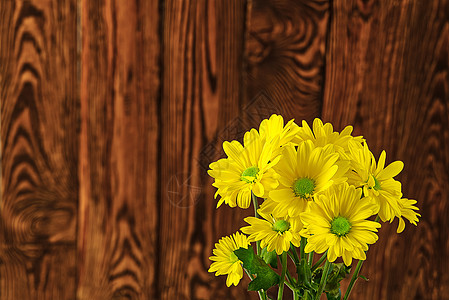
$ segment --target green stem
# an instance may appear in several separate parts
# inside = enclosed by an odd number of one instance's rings
[[[265,291],[264,290],[260,290],[258,291],[259,299],[262,300],[267,300],[267,296]],[[246,273],[251,280],[251,281],[255,279],[254,278],[250,272],[248,270],[244,269]]]
[[[380,217],[378,214],[375,219],[375,222],[379,222],[380,218]]]
[[[299,283],[301,279],[300,276],[300,260],[297,253],[296,249],[291,243],[290,252],[289,250],[289,255],[292,259],[295,264],[298,277],[298,283]]]
[[[360,271],[363,264],[363,260],[359,260],[357,264],[356,268],[350,282],[345,294],[343,300],[347,300],[348,299],[352,289],[359,276]]]
[[[300,258],[299,258],[295,247],[291,244],[290,250],[290,254],[291,254],[295,263],[298,262],[298,263],[300,262]]]
[[[300,295],[298,291],[294,291],[293,294],[294,298],[292,299],[296,300],[300,300]]]
[[[312,252],[309,253],[308,258],[308,262],[309,266],[312,266],[314,254],[313,250]]]
[[[300,256],[301,262],[305,257],[305,248],[307,243],[307,239],[305,237],[301,237],[300,248]]]
[[[279,300],[283,298],[283,294],[285,278],[287,269],[287,253],[285,252],[283,252],[280,257],[282,266],[281,276],[279,286],[278,297],[277,299]]]
[[[257,197],[255,196],[253,192],[251,192],[252,199],[254,207],[255,213],[255,217],[257,218],[261,217],[260,216],[257,211],[259,208]]]
[[[296,289],[295,288],[292,284],[286,281],[284,282],[286,286],[287,285],[294,293]]]
[[[260,218],[260,214],[259,216],[258,211],[259,207],[257,198],[251,190],[251,195],[252,199],[256,218]],[[256,241],[256,251],[257,255],[259,255],[261,251],[260,242],[261,241]]]
[[[302,300],[312,300],[313,296],[311,294],[309,290],[304,290],[304,294],[301,299]]]
[[[295,279],[293,278],[288,270],[288,268],[286,274],[286,275],[290,284],[295,285],[296,285]]]
[[[245,269],[244,269],[246,273],[251,280],[255,279],[254,278],[250,272],[249,274],[249,271]]]
[[[319,300],[326,284],[330,266],[330,262],[327,260],[326,260],[321,278],[320,282],[315,299],[315,300]]]
[[[327,250],[318,261],[312,266],[311,271],[312,272],[318,268],[326,258],[327,256]]]
[[[294,296],[297,292],[297,288],[294,286],[296,285],[295,280],[290,274],[287,267],[287,271],[286,273],[288,280],[284,282],[287,287],[289,287],[293,294]]]

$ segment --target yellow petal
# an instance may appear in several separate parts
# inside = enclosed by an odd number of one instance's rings
[[[402,217],[399,217],[399,222],[397,230],[397,234],[398,233],[404,232],[403,231],[405,228],[405,223]]]
[[[223,147],[224,151],[228,157],[229,157],[244,168],[244,166],[240,164],[241,159],[241,155],[243,151],[243,146],[237,141],[232,141],[230,142],[226,141],[223,143]]]
[[[291,201],[291,199],[295,197],[295,196],[292,189],[290,188],[286,189],[281,189],[272,191],[269,193],[269,197],[273,200],[277,202],[287,201]]]
[[[381,180],[386,180],[386,179],[394,177],[399,174],[402,170],[404,166],[404,163],[401,161],[395,161],[387,166],[387,167],[380,172],[376,178],[380,181]]]
[[[264,195],[264,189],[263,185],[259,182],[255,182],[253,186],[252,190],[255,196],[262,198]]]
[[[377,174],[382,170],[384,169],[386,157],[386,153],[385,150],[383,150],[379,158],[376,171],[375,174]]]

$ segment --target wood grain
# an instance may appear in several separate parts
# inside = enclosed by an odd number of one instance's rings
[[[151,299],[157,297],[157,242],[158,206],[157,202],[159,121],[158,108],[160,73],[159,62],[160,54],[158,1],[117,1],[113,0],[91,1],[81,1],[82,15],[82,53],[81,102],[80,199],[78,241],[78,267],[77,298],[82,299]]]
[[[76,0],[48,1],[0,1],[0,50],[1,150],[2,156],[1,163],[0,250],[0,299],[75,299],[75,256],[78,183],[77,179],[79,102],[76,75]]]
[[[0,196],[0,299],[257,299],[257,294],[245,291],[249,280],[245,277],[238,287],[226,288],[224,276],[217,277],[207,272],[214,243],[221,237],[233,233],[244,224],[243,217],[253,214],[252,209],[244,210],[222,206],[217,211],[212,180],[206,173],[209,163],[223,157],[222,143],[226,140],[241,140],[245,132],[273,113],[280,113],[287,119],[312,121],[317,115],[333,123],[338,131],[348,124],[354,125],[356,134],[363,134],[377,157],[382,149],[387,150],[387,161],[403,160],[406,168],[398,178],[403,184],[404,195],[417,200],[423,217],[417,228],[410,224],[400,236],[395,233],[397,223],[382,226],[379,241],[371,247],[362,271],[371,281],[357,283],[352,299],[445,299],[449,293],[449,244],[447,240],[449,205],[449,1],[375,0],[330,1],[326,0],[186,0],[1,0],[0,5]]]
[[[303,119],[310,121],[321,115],[322,95],[322,84],[324,76],[325,45],[329,15],[329,0],[303,0],[299,1],[287,0],[268,1],[264,0],[253,0],[250,11],[248,22],[248,33],[246,43],[246,51],[248,75],[246,90],[248,104],[247,113],[253,120],[252,126],[257,126],[264,119],[275,113],[282,114],[287,119],[296,118],[300,123]]]
[[[162,83],[163,87],[161,116],[162,120],[161,149],[161,196],[160,243],[160,293],[162,299],[244,299],[248,297],[248,292],[241,288],[226,288],[224,275],[218,278],[207,271],[211,263],[208,259],[212,252],[213,245],[221,236],[230,234],[236,231],[238,222],[242,222],[242,211],[221,209],[215,210],[216,202],[213,198],[214,191],[207,173],[208,164],[222,155],[221,145],[224,139],[234,138],[232,134],[242,130],[239,111],[241,107],[244,36],[246,9],[246,1],[165,1],[163,15],[163,68]]]
[[[384,224],[380,234],[380,239],[370,250],[362,271],[369,278],[369,282],[358,282],[353,294],[353,299],[446,299],[449,292],[449,276],[445,268],[449,263],[449,246],[447,242],[449,186],[449,112],[448,47],[449,29],[448,24],[449,6],[447,1],[335,1],[332,10],[332,18],[326,60],[326,74],[323,111],[323,118],[334,123],[340,129],[346,124],[353,124],[357,133],[365,136],[377,158],[383,148],[387,150],[387,161],[404,160],[405,169],[398,179],[402,181],[404,196],[417,199],[422,218],[417,228],[410,224],[400,236],[395,233],[397,222],[392,225]]]

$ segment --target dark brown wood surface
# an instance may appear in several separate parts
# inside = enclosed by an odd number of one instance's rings
[[[326,73],[323,109],[323,119],[333,122],[340,129],[346,124],[353,124],[357,133],[365,136],[376,158],[384,148],[387,152],[387,163],[401,159],[406,166],[398,178],[402,182],[404,197],[417,199],[422,218],[417,228],[409,224],[403,233],[396,234],[397,221],[391,225],[384,224],[379,235],[379,241],[368,251],[368,259],[361,272],[371,279],[367,282],[358,282],[354,292],[354,299],[449,299],[449,276],[445,268],[449,263],[449,245],[447,241],[449,223],[446,217],[449,213],[449,100],[448,55],[449,29],[448,25],[449,5],[448,1],[334,1],[326,56]]]
[[[74,299],[76,290],[76,236],[79,187],[77,175],[79,151],[79,97],[77,77],[76,40],[76,0],[54,1],[0,1],[0,69],[2,181],[1,185],[0,256],[0,299]]]
[[[160,46],[158,36],[158,17],[159,7],[157,1],[86,1],[81,2],[82,12],[81,101],[80,182],[77,266],[77,297],[81,299],[147,299],[157,297],[157,276],[156,269],[158,257],[157,241],[158,208],[157,195],[159,119],[158,108],[160,77]]]
[[[321,114],[324,70],[325,48],[329,14],[329,0],[308,0],[304,1],[286,0],[267,1],[261,0],[253,0],[249,12],[246,46],[247,68],[247,84],[245,88],[250,107],[246,111],[254,120],[252,126],[257,127],[260,122],[274,113],[283,115],[286,120],[294,118],[300,123],[304,119],[309,122]]]
[[[242,299],[249,293],[242,289],[223,289],[224,279],[214,279],[207,271],[210,263],[208,259],[218,235],[223,235],[238,230],[235,225],[242,222],[243,212],[227,211],[216,212],[211,179],[207,175],[208,164],[222,155],[221,145],[223,141],[241,130],[239,111],[241,107],[243,58],[246,5],[245,1],[181,1],[173,0],[164,2],[163,17],[163,55],[161,114],[161,126],[160,199],[159,248],[161,252],[159,256],[159,291],[162,299]]]
[[[244,225],[243,218],[253,212],[221,206],[217,211],[212,180],[206,173],[209,163],[223,156],[222,144],[224,140],[242,139],[243,133],[273,113],[280,113],[287,119],[312,121],[316,117],[332,122],[338,131],[348,124],[354,125],[356,133],[364,135],[376,157],[385,148],[388,162],[401,159],[406,165],[400,176],[405,197],[417,199],[423,217],[417,228],[410,224],[400,235],[395,233],[397,222],[382,227],[379,240],[370,250],[362,271],[371,281],[357,282],[352,299],[449,299],[449,245],[447,241],[449,204],[449,2],[445,0],[414,1],[410,0],[375,1],[371,0],[330,1],[326,0],[189,0],[2,0],[0,4],[0,139],[1,143],[0,228],[0,299],[258,299],[257,294],[246,292],[247,277],[236,287],[226,288],[224,276],[217,277],[207,272],[214,243],[222,236],[231,234]]]

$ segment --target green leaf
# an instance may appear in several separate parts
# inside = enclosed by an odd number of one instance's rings
[[[312,295],[313,296],[311,292],[307,290],[304,290],[304,296],[300,299],[303,300],[311,300],[313,299]]]
[[[339,287],[338,289],[333,291],[327,292],[326,291],[327,300],[341,300],[341,290]]]
[[[316,287],[315,290],[317,289],[321,280],[321,278],[323,275],[323,267],[321,266],[314,270],[314,271],[312,274],[312,285]],[[328,283],[331,279],[332,273],[334,269],[334,265],[331,263],[329,268],[327,281]]]
[[[351,268],[346,266],[342,263],[333,263],[332,266],[333,266],[332,270],[329,275],[327,283],[325,287],[326,294],[328,294],[332,297],[335,297],[333,298],[329,298],[329,296],[328,295],[328,299],[339,299],[341,298],[340,286],[340,281],[344,279],[350,272]]]
[[[369,279],[362,275],[359,275],[358,278],[361,278],[366,281],[369,281]]]
[[[264,248],[263,248],[260,254],[261,258],[268,264],[272,267],[275,268],[277,268],[277,264],[278,260],[277,259],[277,255],[275,251],[267,251],[267,247],[266,247]]]
[[[310,267],[305,259],[302,259],[301,261],[299,271],[300,269],[300,280],[304,287],[311,289],[315,289],[319,286],[316,285],[315,287],[312,283],[312,273]]]
[[[264,260],[255,254],[252,248],[247,249],[243,248],[240,248],[234,251],[234,253],[239,259],[243,263],[243,267],[249,272],[257,277],[249,283],[248,288],[249,291],[258,291],[262,289],[267,290],[271,287],[279,283],[280,279],[279,275],[270,268]]]

